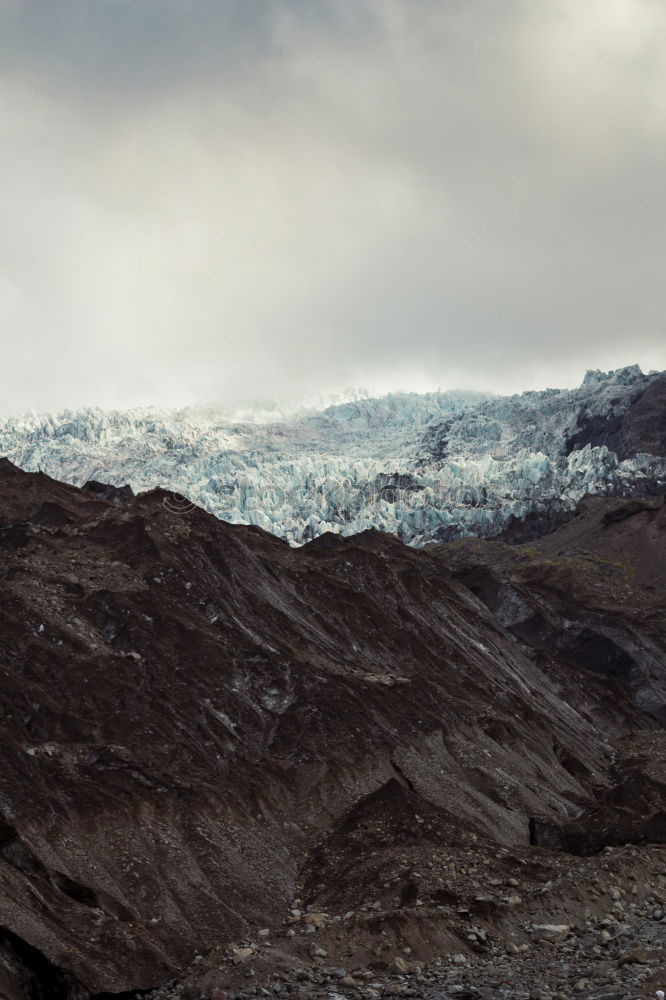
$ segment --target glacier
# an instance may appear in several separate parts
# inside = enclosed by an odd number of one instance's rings
[[[79,486],[91,479],[119,486],[128,483],[136,493],[159,486],[174,494],[163,501],[176,516],[186,515],[193,503],[231,523],[256,525],[298,546],[326,532],[349,535],[371,528],[394,533],[406,543],[417,545],[471,535],[493,536],[513,519],[529,513],[571,509],[586,493],[630,494],[644,483],[665,480],[666,462],[662,456],[639,453],[621,461],[608,446],[568,447],[582,417],[609,420],[623,413],[658,373],[643,374],[637,365],[611,372],[590,371],[578,389],[549,389],[502,397],[470,392],[393,393],[373,399],[357,391],[330,405],[251,407],[231,412],[218,405],[194,406],[179,410],[137,408],[121,411],[90,408],[50,415],[28,414],[0,419],[0,453],[27,471],[38,471]]]

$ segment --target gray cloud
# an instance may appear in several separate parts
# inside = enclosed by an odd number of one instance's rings
[[[244,397],[364,384],[385,388],[467,385],[501,390],[575,382],[586,368],[638,363],[666,368],[663,283],[666,144],[666,9],[660,0],[564,0],[454,3],[450,0],[62,0],[0,0],[0,332],[5,379],[2,411],[82,405],[179,404],[203,398],[232,402]]]

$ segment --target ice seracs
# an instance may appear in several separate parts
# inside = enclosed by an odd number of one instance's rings
[[[163,485],[225,520],[256,525],[299,545],[327,531],[347,535],[372,527],[397,534],[402,540],[416,545],[472,534],[493,535],[511,519],[533,511],[571,508],[586,493],[630,492],[637,484],[666,478],[664,457],[638,453],[621,462],[612,448],[572,445],[581,420],[617,420],[658,373],[645,376],[636,365],[614,372],[589,371],[578,390],[550,389],[503,398],[463,392],[395,393],[379,398],[362,398],[352,392],[340,403],[322,408],[245,410],[234,414],[214,405],[177,411],[148,408],[123,411],[84,410],[0,420],[0,453],[28,471],[44,470],[51,476],[80,485],[91,479],[120,486],[128,482],[135,492]],[[173,513],[187,513],[187,503]]]

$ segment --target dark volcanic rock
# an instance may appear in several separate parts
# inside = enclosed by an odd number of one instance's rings
[[[551,655],[560,665],[605,676],[630,690],[635,705],[658,725],[666,724],[666,502],[662,499],[628,500],[587,496],[578,506],[573,517],[532,543],[508,545],[497,541],[467,540],[436,550],[458,579],[465,583],[495,615],[499,623],[535,653]]]
[[[666,456],[666,374],[647,383],[647,388],[640,384],[626,406],[616,408],[612,407],[605,413],[589,413],[584,410],[580,413],[576,430],[568,440],[566,446],[567,453],[580,449],[588,445],[595,447],[604,445],[616,453],[621,461],[640,453],[662,456]]]
[[[554,532],[585,513],[587,501],[592,499],[588,497],[571,509],[555,504],[539,504],[537,509],[529,512],[521,517],[511,516],[506,525],[500,532],[491,536],[493,541],[505,542],[509,544],[521,544],[535,541]],[[658,509],[661,501],[666,495],[666,480],[641,475],[634,478],[626,477],[621,483],[615,484],[604,493],[604,497],[628,500],[625,504],[611,505],[603,523],[607,525],[645,511]],[[440,540],[456,540],[454,535],[450,538]]]
[[[459,542],[438,550],[440,557],[546,670],[566,688],[573,682],[593,689],[595,675],[605,678],[593,711],[598,727],[607,730],[617,708],[606,699],[612,684],[630,691],[634,703],[654,725],[666,725],[666,501],[652,498],[627,500],[588,497],[578,505],[573,517],[531,544],[514,545],[478,540]],[[619,743],[610,786],[593,806],[582,810],[575,820],[535,816],[529,825],[532,844],[582,855],[594,853],[606,846],[627,843],[666,843],[666,746],[661,732]]]
[[[583,676],[517,642],[509,627],[519,611],[493,613],[449,573],[444,546],[417,551],[373,530],[340,542],[324,538],[297,550],[256,528],[228,525],[158,489],[117,504],[4,463],[0,469],[0,524],[11,528],[17,543],[1,547],[0,658],[3,768],[0,772],[0,922],[11,963],[35,976],[38,963],[93,992],[129,991],[169,982],[199,954],[280,921],[303,882],[311,897],[376,893],[374,867],[355,869],[354,849],[372,829],[374,857],[414,866],[413,852],[454,852],[475,843],[484,854],[518,845],[527,849],[531,816],[554,821],[597,806],[600,790],[612,787],[610,736],[643,723],[617,680]],[[645,511],[604,528],[610,534],[638,529],[644,518],[660,533],[659,512]],[[530,582],[542,594],[539,573]]]
[[[493,540],[505,542],[511,544],[519,544],[531,542],[555,531],[578,515],[578,509],[565,509],[561,510],[554,508],[531,511],[521,517],[511,515],[502,531],[493,536]]]
[[[389,503],[394,503],[403,497],[407,493],[420,491],[424,487],[418,485],[410,474],[404,474],[396,473],[392,474],[382,473],[376,476],[370,490],[376,497]]]
[[[118,487],[93,480],[89,480],[84,484],[83,489],[88,491],[100,498],[118,504],[125,503],[134,497],[133,491],[129,485]]]
[[[615,766],[615,782],[596,805],[571,821],[534,818],[530,823],[531,843],[575,854],[586,855],[596,853],[606,846],[634,843],[666,844],[666,749],[662,735],[647,734],[639,738],[635,737],[620,745],[621,754]]]

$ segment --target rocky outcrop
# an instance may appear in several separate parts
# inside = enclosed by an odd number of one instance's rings
[[[666,544],[666,503],[662,497],[630,500],[588,497],[554,530],[528,542],[509,544],[503,542],[472,540],[457,542],[438,550],[440,558],[490,609],[499,623],[536,656],[549,656],[558,667],[602,676],[630,690],[635,706],[658,725],[666,723]]]
[[[100,498],[117,504],[124,503],[131,499],[134,495],[131,487],[127,485],[120,487],[116,487],[109,484],[99,482],[95,480],[89,480],[84,484],[83,489],[92,493]]]
[[[529,654],[565,686],[575,683],[588,687],[596,677],[604,678],[603,690],[629,690],[633,703],[655,726],[665,727],[666,715],[666,501],[651,497],[629,500],[587,497],[566,520],[539,538],[523,544],[470,540],[439,549],[439,555],[459,579],[466,583]],[[619,740],[609,786],[591,807],[583,808],[575,818],[533,816],[529,826],[532,844],[580,855],[594,854],[605,847],[627,843],[666,843],[666,769],[664,737],[662,732]],[[597,726],[606,729],[615,713],[613,705],[600,701],[594,709]]]
[[[585,810],[575,819],[554,821],[550,818],[543,819],[533,818],[530,823],[530,837],[533,844],[572,854],[589,855],[597,853],[606,847],[627,844],[666,844],[666,750],[662,733],[631,737],[620,742],[618,757],[613,767],[613,784],[593,807]]]
[[[662,456],[666,456],[666,375],[662,374],[658,378],[645,382],[638,380],[634,391],[612,400],[605,411],[593,406],[584,406],[579,413],[576,429],[566,442],[567,453],[586,447],[606,447],[617,455],[621,462],[640,453]]]

